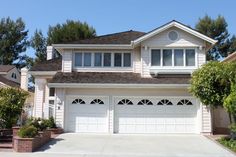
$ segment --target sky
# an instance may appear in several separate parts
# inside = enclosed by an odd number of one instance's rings
[[[9,17],[15,20],[20,16],[26,24],[26,29],[29,30],[29,40],[36,29],[41,29],[46,36],[49,25],[53,26],[59,23],[64,23],[67,19],[74,20],[79,20],[87,23],[96,29],[97,35],[101,35],[124,31],[130,30],[134,30],[146,32],[150,31],[172,20],[176,20],[192,27],[195,26],[199,18],[205,16],[206,14],[215,19],[218,15],[223,15],[228,23],[228,30],[231,35],[236,34],[236,14],[235,12],[236,0],[115,0],[48,0],[2,0],[0,4],[0,18]],[[33,49],[28,49],[26,53],[30,56],[34,56],[34,53]]]

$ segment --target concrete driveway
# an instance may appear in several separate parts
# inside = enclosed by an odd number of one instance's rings
[[[35,153],[6,153],[4,154],[0,153],[0,156],[9,157],[28,157],[83,157],[146,157],[212,157],[235,157],[232,153],[205,137],[200,135],[105,135],[71,134],[63,134],[59,136],[48,144]]]
[[[61,134],[58,138],[42,148],[39,152],[49,153],[70,154],[90,155],[111,156],[118,156],[122,157],[127,156],[143,156],[147,157],[149,156],[172,157],[233,157],[234,155],[212,141],[203,136],[199,135],[117,135],[100,135],[66,134]]]

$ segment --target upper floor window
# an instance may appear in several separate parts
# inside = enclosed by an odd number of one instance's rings
[[[84,53],[84,64],[82,65],[87,66],[91,66],[91,53]]]
[[[186,52],[186,66],[195,66],[195,50],[193,49],[187,49]]]
[[[17,79],[16,73],[13,72],[11,76],[12,78]]]
[[[196,65],[195,60],[196,55],[195,50],[196,49],[152,49],[151,52],[151,66],[194,66]]]
[[[51,96],[55,96],[55,88],[49,88],[49,94],[50,98]]]
[[[75,53],[74,62],[74,66],[77,67],[131,67],[131,53],[121,53],[123,52],[115,53],[111,53],[105,52],[107,53],[97,52],[93,53],[89,52],[83,52],[85,53],[80,52],[79,53]]]

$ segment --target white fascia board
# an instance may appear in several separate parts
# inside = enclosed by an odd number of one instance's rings
[[[133,41],[134,45],[138,44],[143,41],[149,38],[154,36],[155,35],[160,33],[174,26],[191,34],[208,42],[212,44],[213,45],[217,43],[217,40],[215,40],[204,35],[196,31],[181,24],[177,22],[174,21],[162,27],[147,34]]]
[[[125,89],[134,88],[186,88],[190,87],[190,84],[102,84],[84,83],[83,84],[77,83],[48,83],[49,88],[50,87],[61,88],[127,88]]]
[[[129,45],[123,44],[118,44],[120,45],[116,44],[52,44],[52,46],[56,49],[133,49],[132,44],[127,44]]]
[[[52,75],[52,76],[56,74],[58,72],[56,71],[29,71],[29,74],[36,76],[50,75]]]

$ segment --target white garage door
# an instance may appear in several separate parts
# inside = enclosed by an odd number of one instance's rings
[[[93,133],[103,133],[108,132],[108,110],[109,106],[108,99],[107,97],[83,97],[78,96],[77,98],[70,98],[68,103],[67,122],[66,127],[67,125],[67,131],[72,132]]]
[[[190,98],[144,98],[146,97],[140,98],[136,98],[116,98],[114,104],[115,102],[115,132],[118,133],[196,133],[197,125],[197,111],[198,107],[196,103],[196,99]]]

